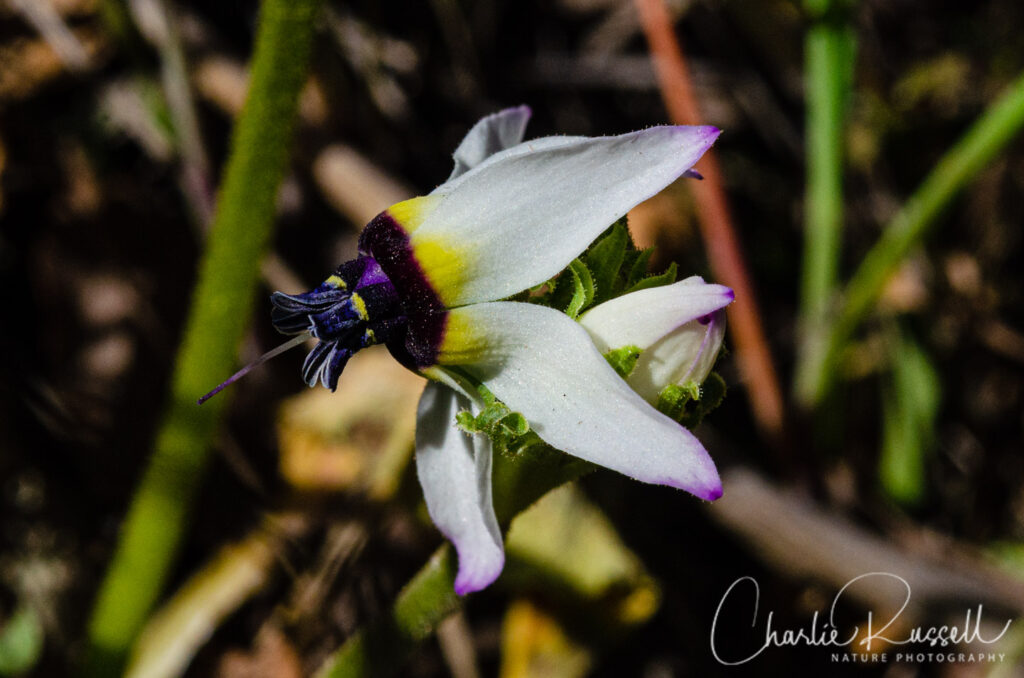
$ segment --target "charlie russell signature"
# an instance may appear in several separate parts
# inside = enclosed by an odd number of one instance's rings
[[[719,638],[720,629],[719,622],[727,599],[734,608],[736,598],[753,593],[751,628],[757,628],[760,590],[756,580],[749,576],[739,578],[727,589],[717,607],[711,628],[711,650],[716,660],[723,665],[740,665],[751,661],[769,647],[801,646],[818,647],[849,647],[857,642],[857,651],[871,652],[873,643],[896,645],[918,644],[943,648],[958,644],[974,643],[993,644],[1005,635],[1012,621],[1008,619],[997,636],[990,638],[983,637],[981,631],[983,607],[980,603],[975,610],[966,609],[963,626],[949,625],[913,628],[903,637],[896,637],[895,624],[911,600],[911,588],[908,582],[898,575],[885,572],[870,572],[852,579],[838,591],[829,609],[826,622],[820,621],[817,610],[807,626],[793,629],[778,629],[773,626],[774,612],[769,611],[764,624],[763,640],[753,651],[739,657],[723,656],[719,648],[736,647],[735,638]],[[891,578],[902,584],[905,594],[902,604],[891,616],[879,622],[870,610],[867,615],[866,627],[863,631],[858,625],[844,631],[838,627],[835,620],[836,609],[845,592],[854,584],[871,578]]]

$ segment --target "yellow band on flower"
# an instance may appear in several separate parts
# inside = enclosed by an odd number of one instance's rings
[[[454,309],[448,312],[443,338],[438,353],[436,362],[440,365],[457,365],[478,363],[486,353],[488,346],[487,336],[472,320],[471,314],[461,309]]]
[[[416,197],[394,204],[386,210],[387,214],[398,223],[407,234],[412,234],[421,224],[439,200],[439,196],[428,195]]]
[[[429,195],[410,199],[396,204],[387,209],[386,213],[408,235],[413,254],[428,282],[442,302],[447,306],[457,297],[456,293],[464,283],[467,275],[467,256],[469,248],[452,241],[439,237],[436,233],[426,237],[416,238],[416,231],[429,215],[443,197],[434,195]]]
[[[429,239],[417,239],[414,234],[410,240],[414,255],[429,283],[446,306],[451,306],[459,291],[466,280],[468,272],[467,261],[467,248],[434,236]]]

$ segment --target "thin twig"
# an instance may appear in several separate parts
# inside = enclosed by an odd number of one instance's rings
[[[736,294],[736,302],[730,306],[728,312],[742,372],[750,392],[750,402],[755,419],[762,432],[776,439],[782,432],[784,415],[782,393],[762,326],[756,298],[745,261],[732,222],[715,154],[711,149],[704,156],[697,166],[705,181],[690,183],[698,208],[698,216],[712,270],[721,282],[733,288]],[[657,73],[660,90],[671,120],[676,124],[699,124],[701,118],[686,63],[663,0],[635,0]]]
[[[140,30],[159,52],[161,67],[161,83],[177,140],[177,144],[182,163],[180,180],[183,192],[191,208],[200,231],[205,231],[213,215],[214,205],[210,166],[201,133],[190,84],[187,64],[177,25],[177,17],[163,0],[130,0],[129,7]]]
[[[729,492],[708,508],[711,517],[747,544],[765,564],[786,576],[796,579],[811,579],[838,589],[860,575],[879,572],[897,575],[909,583],[913,597],[906,610],[907,619],[919,619],[935,608],[953,603],[970,607],[982,603],[989,610],[1017,614],[1024,612],[1024,585],[1020,580],[985,562],[962,547],[951,545],[942,553],[916,553],[850,522],[843,516],[828,513],[813,503],[773,485],[749,469],[733,468],[722,479]],[[852,589],[850,594],[863,604],[886,610],[899,609],[906,595],[905,588],[893,579],[882,585]]]
[[[438,625],[437,630],[438,642],[446,664],[453,678],[479,678],[480,674],[472,634],[465,615],[461,610],[457,610]]]
[[[286,543],[308,533],[311,522],[301,515],[282,514],[268,517],[265,524],[240,541],[226,545],[187,581],[163,607],[151,617],[134,648],[124,678],[169,678],[182,675],[196,654],[222,622],[267,585],[277,562],[276,557]]]
[[[11,4],[33,27],[54,51],[69,70],[80,72],[88,69],[90,65],[88,51],[64,22],[50,0],[10,0]]]
[[[389,206],[414,196],[415,192],[401,180],[393,176],[351,147],[338,142],[323,147],[312,164],[314,181],[329,204],[354,224],[361,226]],[[196,67],[196,84],[200,95],[229,115],[237,115],[247,84],[247,76],[243,65],[218,57],[204,59]],[[300,289],[276,283],[276,289]],[[303,123],[312,124],[310,120],[304,118]],[[300,117],[304,110],[300,107]]]
[[[364,224],[389,206],[413,196],[414,191],[373,163],[354,149],[342,144],[333,144],[324,148],[317,156],[313,164],[313,176],[324,197],[340,213],[358,225]]]

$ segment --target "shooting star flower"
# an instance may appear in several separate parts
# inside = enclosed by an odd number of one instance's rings
[[[644,388],[621,379],[605,360],[587,329],[605,327],[613,344],[633,321],[655,342],[688,321],[714,313],[731,301],[731,291],[716,285],[698,285],[704,294],[680,294],[689,303],[685,312],[677,312],[664,332],[651,317],[628,316],[602,323],[608,302],[590,311],[591,322],[581,324],[555,309],[505,299],[552,278],[578,256],[609,224],[686,173],[720,133],[713,127],[663,126],[611,137],[553,136],[520,143],[530,110],[519,106],[478,121],[454,153],[455,167],[447,181],[428,195],[396,204],[373,219],[361,233],[358,258],[343,264],[317,288],[300,295],[273,294],[273,323],[282,332],[320,340],[303,365],[304,381],[334,389],[348,357],[368,344],[384,343],[402,364],[431,378],[419,402],[415,462],[430,516],[459,552],[459,569],[454,586],[459,595],[486,587],[499,575],[504,563],[502,540],[491,500],[491,441],[481,435],[469,436],[454,424],[459,410],[480,410],[479,397],[465,378],[481,383],[512,410],[521,413],[544,442],[562,451],[644,482],[675,486],[709,501],[722,495],[717,469],[700,442],[686,429],[648,404]],[[662,379],[663,371],[653,370],[651,379]]]

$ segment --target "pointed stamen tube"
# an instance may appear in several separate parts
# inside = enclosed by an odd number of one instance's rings
[[[261,356],[241,369],[222,383],[209,392],[198,399],[197,404],[201,405],[228,386],[246,375],[250,370],[271,359],[299,345],[309,338],[309,332],[297,335],[288,341],[265,353]]]

